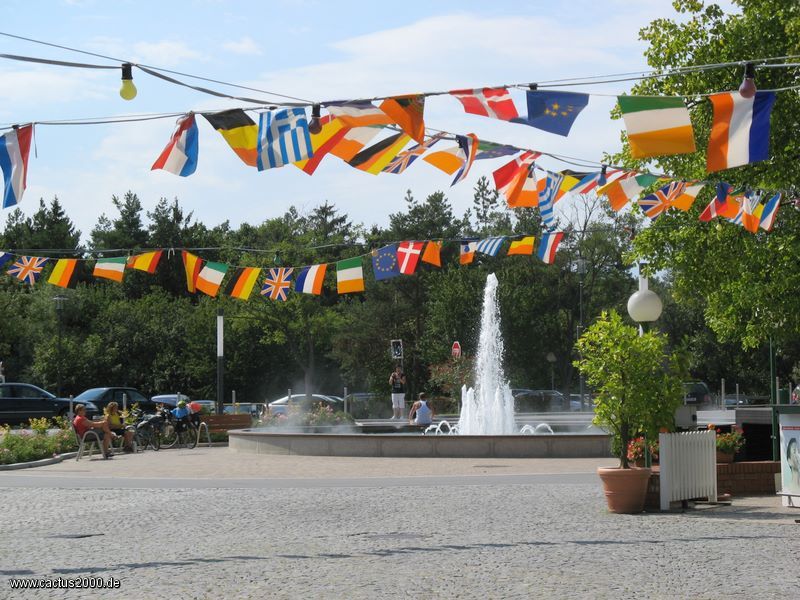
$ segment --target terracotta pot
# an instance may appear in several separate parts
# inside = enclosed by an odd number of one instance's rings
[[[609,511],[616,513],[631,514],[642,512],[644,507],[651,470],[647,468],[628,468],[630,469],[600,467],[596,470],[603,483]]]
[[[734,453],[725,453],[718,450],[716,452],[716,463],[732,463],[734,459]]]

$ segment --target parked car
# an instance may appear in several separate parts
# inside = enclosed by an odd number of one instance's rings
[[[181,393],[179,399],[178,394],[166,394],[164,395],[159,395],[151,397],[151,402],[158,404],[163,404],[172,408],[176,407],[179,400],[183,400],[187,403],[191,401],[189,397]]]
[[[308,398],[306,394],[292,394],[291,399],[291,404],[298,407],[303,411],[310,411],[315,404],[323,404],[330,407],[335,411],[339,411],[343,410],[343,401],[326,395],[318,394],[312,394]],[[268,403],[269,414],[286,414],[289,401],[288,395]]]
[[[515,401],[515,412],[561,412],[570,410],[569,400],[560,392],[555,390],[512,389],[511,391]]]
[[[708,385],[704,382],[687,382],[683,384],[684,386],[684,404],[691,405],[696,405],[709,404],[711,401],[711,393]]]
[[[748,405],[752,403],[750,398],[743,395],[737,396],[726,396],[723,400],[723,407],[727,409],[731,409]]]
[[[223,407],[223,414],[250,414],[254,419],[259,417],[264,413],[265,403],[237,403],[235,404],[225,404]]]
[[[121,411],[125,404],[129,407],[134,404],[138,404],[140,409],[145,412],[150,412],[155,411],[157,404],[149,399],[134,388],[126,387],[105,387],[89,389],[83,392],[74,399],[74,403],[81,403],[85,405],[88,401],[94,403],[100,411],[103,411],[108,404],[113,401],[117,402]],[[124,404],[123,400],[123,395],[126,396]]]
[[[21,383],[1,383],[0,388],[0,423],[13,424],[26,424],[30,418],[65,416],[69,413],[70,399],[59,398],[47,391],[31,384]],[[92,401],[82,402],[86,407],[86,416],[90,418],[100,413],[98,408]],[[73,404],[78,404],[77,399]]]

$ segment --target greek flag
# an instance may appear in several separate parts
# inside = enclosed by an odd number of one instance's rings
[[[539,205],[541,217],[544,223],[550,228],[555,220],[553,209],[560,186],[564,178],[563,174],[552,173],[548,173],[544,191],[540,194]]]
[[[302,160],[311,158],[313,154],[306,116],[304,108],[290,108],[261,113],[259,118],[257,152],[257,167],[259,171],[279,167]]]
[[[490,237],[479,241],[477,246],[476,251],[492,257],[496,256],[505,238],[506,237]]]

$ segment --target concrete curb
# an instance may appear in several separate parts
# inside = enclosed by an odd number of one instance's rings
[[[77,457],[77,452],[70,452],[55,456],[55,457],[28,462],[8,464],[9,465],[0,465],[0,471],[15,470],[45,466],[59,463],[66,459]]]

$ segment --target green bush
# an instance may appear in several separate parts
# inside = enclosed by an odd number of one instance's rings
[[[0,428],[0,464],[9,464],[34,461],[52,457],[56,455],[75,450],[78,446],[74,435],[71,430],[61,429],[53,435],[49,435],[44,432],[39,432],[38,426],[35,434],[25,431],[12,434],[8,427]]]

